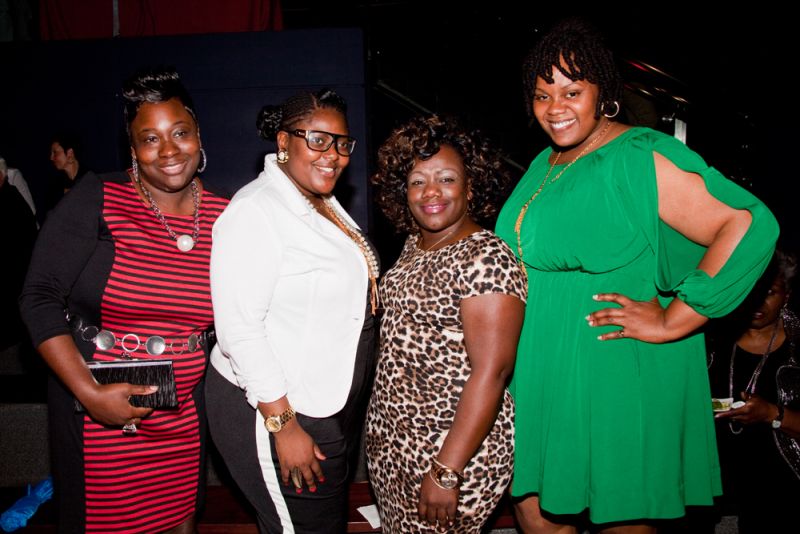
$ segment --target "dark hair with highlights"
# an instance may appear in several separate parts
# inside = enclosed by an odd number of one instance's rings
[[[280,105],[267,105],[262,108],[257,116],[256,125],[260,136],[264,139],[270,141],[275,141],[279,130],[292,131],[297,123],[307,118],[317,109],[332,109],[341,113],[346,118],[347,107],[344,99],[331,89],[322,89],[316,92],[301,92],[290,97]]]
[[[198,128],[199,125],[192,100],[175,69],[171,67],[156,67],[139,70],[123,84],[124,114],[129,138],[131,125],[136,116],[141,105],[145,103],[162,103],[176,97],[193,118]]]
[[[574,81],[585,80],[598,86],[599,94],[595,114],[596,119],[600,117],[603,105],[607,106],[614,102],[620,103],[623,84],[612,53],[605,45],[603,37],[591,25],[580,19],[571,18],[562,21],[552,28],[536,45],[529,53],[523,63],[523,81],[528,115],[533,118],[533,99],[537,76],[549,83],[553,83],[552,71],[555,66],[564,76]]]
[[[394,130],[378,151],[378,170],[370,180],[377,188],[376,199],[386,217],[394,224],[398,232],[414,232],[418,227],[408,208],[407,191],[407,178],[417,160],[426,160],[438,153],[442,145],[448,145],[457,151],[462,158],[469,189],[472,195],[468,208],[469,215],[477,222],[488,222],[498,211],[509,184],[509,176],[498,151],[492,148],[478,131],[467,131],[453,119],[433,115],[426,117],[418,117]]]

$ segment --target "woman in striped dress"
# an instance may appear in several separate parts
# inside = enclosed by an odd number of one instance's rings
[[[195,532],[195,514],[202,499],[204,414],[202,381],[208,357],[204,334],[213,321],[208,276],[212,224],[228,202],[206,190],[197,175],[206,165],[191,99],[173,70],[143,72],[125,83],[125,111],[133,165],[127,173],[101,177],[87,174],[49,215],[38,240],[21,299],[23,315],[37,349],[53,371],[49,386],[50,435],[60,532]],[[100,385],[93,379],[85,360],[115,360],[121,357],[172,359],[179,406],[169,410],[134,407],[130,396],[154,394],[156,387],[123,383]],[[81,402],[86,412],[76,412],[73,398]]]

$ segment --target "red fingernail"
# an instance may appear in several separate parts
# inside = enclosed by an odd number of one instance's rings
[[[310,487],[309,490],[311,493],[315,493],[317,490],[316,486],[312,487]]]
[[[302,489],[300,488],[296,488],[296,492],[297,494],[301,494],[302,493]]]
[[[324,483],[325,482],[325,478],[323,477],[318,477],[318,480],[320,483]]]

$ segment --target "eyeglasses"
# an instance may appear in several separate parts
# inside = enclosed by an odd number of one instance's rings
[[[329,133],[329,132],[299,129],[286,132],[297,137],[304,138],[309,149],[320,152],[325,152],[329,150],[333,144],[337,153],[343,156],[349,156],[353,153],[356,143],[356,139],[349,136]]]

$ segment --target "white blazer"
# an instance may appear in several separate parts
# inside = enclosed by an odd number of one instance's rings
[[[248,402],[255,408],[258,402],[273,402],[286,394],[294,410],[312,417],[325,417],[336,413],[344,406],[352,383],[356,350],[363,324],[367,300],[368,272],[366,261],[357,245],[331,222],[316,212],[276,163],[275,154],[268,154],[262,174],[238,192],[214,225],[210,272],[217,341],[211,355],[211,363],[222,375],[245,391]],[[331,200],[342,218],[358,227],[336,200]]]

